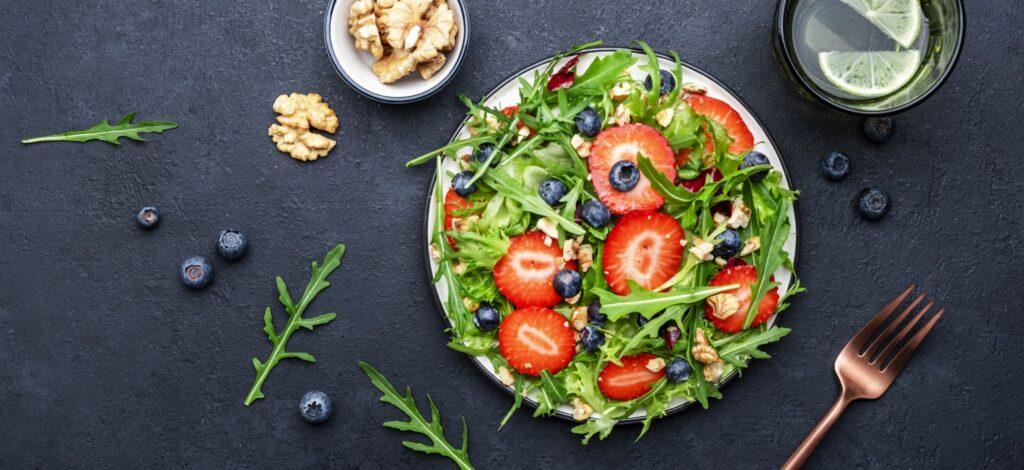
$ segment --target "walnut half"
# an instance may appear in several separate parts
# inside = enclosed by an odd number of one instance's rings
[[[320,95],[314,93],[306,94],[293,93],[289,95],[281,95],[276,98],[273,105],[274,111],[278,113],[277,123],[270,126],[268,134],[281,152],[287,153],[296,160],[309,161],[326,156],[336,145],[335,141],[315,132],[311,132],[310,127],[331,133],[337,130],[339,122],[335,112],[329,108]]]

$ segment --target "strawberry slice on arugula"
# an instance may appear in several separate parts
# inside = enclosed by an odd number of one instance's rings
[[[743,329],[743,324],[749,310],[753,295],[752,289],[757,283],[758,274],[756,266],[743,264],[728,266],[713,277],[709,286],[719,286],[737,284],[741,287],[707,298],[705,305],[705,315],[719,330],[729,333],[735,333]],[[775,311],[779,300],[778,288],[776,287],[768,291],[759,303],[757,312],[751,323],[750,328],[766,322]]]
[[[466,199],[458,195],[453,188],[449,188],[444,199],[444,229],[447,231],[453,231],[455,220],[465,216],[456,213],[473,207],[472,203]],[[448,244],[455,248],[456,242],[453,237],[447,236]]]
[[[634,211],[647,211],[659,209],[664,203],[664,197],[654,189],[647,178],[641,174],[638,184],[630,190],[622,192],[612,187],[609,177],[613,165],[620,161],[637,162],[637,155],[641,154],[650,160],[654,167],[672,181],[676,178],[675,156],[666,138],[657,130],[649,126],[641,124],[626,124],[609,128],[598,134],[591,148],[588,164],[591,179],[600,200],[613,214],[624,214]]]
[[[650,392],[651,386],[665,375],[664,367],[649,366],[657,357],[649,353],[642,353],[637,355],[622,357],[620,361],[622,365],[608,363],[601,372],[598,378],[598,386],[603,395],[610,399],[624,401],[636,399]]]
[[[511,238],[509,247],[505,254],[496,264],[493,271],[495,284],[500,292],[513,304],[518,308],[535,307],[550,307],[563,300],[554,289],[552,282],[559,269],[559,262],[564,254],[556,241],[551,239],[541,232],[532,231]]]
[[[686,100],[693,110],[699,114],[703,115],[721,125],[733,140],[727,149],[730,154],[737,155],[744,155],[754,148],[754,140],[752,134],[737,111],[724,101],[704,95],[688,95]]]
[[[622,217],[607,236],[602,258],[606,281],[612,291],[619,295],[627,295],[630,291],[627,281],[633,281],[644,288],[650,290],[657,288],[678,272],[684,249],[680,242],[684,239],[685,233],[677,220],[667,214],[653,212],[635,212]]]
[[[517,372],[531,376],[540,376],[542,371],[555,374],[565,368],[571,361],[575,353],[575,341],[573,331],[565,317],[549,309],[532,307],[514,311],[504,318],[499,328],[498,339],[500,353]]]

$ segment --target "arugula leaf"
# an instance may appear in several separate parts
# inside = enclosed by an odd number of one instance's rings
[[[20,142],[24,144],[58,141],[84,142],[92,140],[101,140],[119,146],[121,137],[137,141],[147,141],[139,134],[148,132],[153,133],[161,133],[166,130],[177,128],[177,124],[169,121],[147,121],[136,123],[132,123],[135,117],[135,112],[126,114],[119,122],[112,125],[105,119],[93,127],[83,130],[68,131],[64,133],[26,139]]]
[[[546,371],[541,371],[539,390],[540,392],[539,402],[533,417],[552,413],[562,403],[567,402],[567,392],[565,386],[561,381],[557,381]]]
[[[486,233],[482,233],[471,231],[448,231],[447,235],[455,239],[459,247],[459,258],[465,261],[470,265],[477,268],[491,269],[505,254],[510,244],[510,240],[499,231],[493,231]]]
[[[608,87],[616,82],[631,65],[636,61],[631,52],[624,50],[618,50],[610,54],[594,59],[583,73],[577,75],[573,85],[566,91],[570,95],[580,95],[593,96],[603,94]]]
[[[632,281],[627,281],[631,292],[627,295],[622,296],[600,289],[593,291],[601,301],[601,311],[613,322],[630,313],[636,312],[648,318],[661,311],[673,305],[696,303],[714,294],[740,287],[734,284],[712,287],[680,287],[668,292],[661,293],[647,290]]]
[[[788,200],[782,200],[773,218],[761,233],[761,247],[756,258],[755,264],[758,272],[757,282],[752,290],[752,300],[742,327],[748,328],[756,315],[759,303],[772,285],[778,285],[771,281],[771,276],[787,257],[782,248],[789,236],[790,226],[788,220]]]
[[[325,255],[322,266],[313,261],[311,277],[297,305],[292,301],[284,281],[280,277],[276,278],[279,299],[289,315],[289,319],[283,330],[279,333],[274,329],[270,307],[266,308],[264,316],[264,330],[274,347],[266,362],[261,362],[256,358],[251,359],[256,372],[256,377],[251,389],[244,402],[248,406],[256,400],[264,397],[261,388],[272,370],[281,359],[295,358],[309,362],[315,362],[315,358],[308,353],[286,351],[286,345],[292,334],[301,327],[312,331],[315,326],[326,324],[335,318],[336,313],[329,313],[310,318],[303,318],[303,314],[309,305],[320,292],[328,287],[327,277],[340,266],[340,261],[346,250],[344,244],[339,244]]]
[[[791,332],[790,328],[778,327],[773,327],[759,332],[743,335],[741,339],[729,343],[718,348],[719,357],[724,361],[738,368],[742,368],[746,366],[746,359],[750,358],[765,359],[771,356],[757,348],[766,344],[777,341]]]
[[[602,440],[609,436],[619,420],[602,415],[601,417],[591,419],[582,424],[573,427],[571,431],[576,434],[582,434],[584,436],[581,442],[585,446],[589,441],[594,435],[598,435],[599,439]]]
[[[538,194],[526,190],[520,182],[513,179],[508,175],[500,171],[488,172],[485,181],[500,194],[519,203],[523,210],[545,217],[549,217],[559,223],[566,231],[575,235],[580,235],[587,233],[585,229],[571,219],[564,217],[555,209],[542,200]]]
[[[403,397],[384,376],[367,363],[360,361],[359,366],[370,379],[373,384],[383,393],[380,401],[390,404],[399,409],[409,417],[409,421],[385,421],[382,426],[398,430],[419,433],[431,440],[431,445],[410,441],[402,441],[403,445],[410,449],[424,453],[442,455],[450,459],[461,469],[473,469],[468,456],[468,429],[466,421],[462,417],[462,443],[459,449],[450,444],[445,437],[438,409],[428,395],[430,417],[429,421],[421,414],[412,395],[411,389],[407,387]]]

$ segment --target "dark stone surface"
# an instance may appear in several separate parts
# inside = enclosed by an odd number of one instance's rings
[[[355,362],[369,360],[399,385],[412,385],[421,401],[429,391],[452,429],[463,414],[471,430],[470,456],[479,467],[771,467],[780,465],[833,400],[837,387],[831,371],[834,356],[861,323],[910,280],[917,281],[945,306],[949,313],[883,399],[852,406],[809,463],[817,467],[924,468],[1022,467],[1020,349],[1024,212],[1020,155],[1022,11],[1014,0],[971,2],[966,50],[948,84],[928,102],[900,116],[893,141],[879,147],[862,138],[859,120],[801,100],[777,72],[768,39],[772,10],[767,2],[614,2],[471,2],[472,45],[461,73],[447,90],[426,102],[402,107],[383,106],[359,97],[336,76],[322,47],[323,1],[245,2],[0,1],[0,176],[0,467],[364,467],[448,467],[448,461],[403,449],[400,434],[379,425],[400,415],[382,404]],[[674,50],[730,85],[765,120],[802,191],[801,275],[808,290],[782,319],[795,333],[769,349],[774,359],[756,364],[705,412],[695,408],[656,423],[646,438],[635,444],[636,426],[618,430],[608,440],[581,447],[567,422],[518,413],[504,429],[495,429],[510,400],[461,355],[448,349],[422,266],[421,223],[430,168],[404,169],[404,161],[445,141],[463,112],[453,93],[480,96],[511,72],[567,46],[596,38],[618,46],[640,37],[659,50]],[[296,291],[307,281],[308,263],[337,242],[348,243],[349,253],[313,312],[338,311],[338,320],[316,332],[296,334],[291,348],[314,353],[318,364],[286,363],[274,371],[264,389],[268,398],[246,409],[241,403],[253,377],[250,357],[268,354],[259,319],[266,304],[277,308],[273,277],[280,273]],[[341,118],[338,148],[323,161],[302,165],[277,152],[266,135],[274,96],[289,91],[321,92]],[[178,121],[182,127],[144,142],[19,145],[20,138],[87,126],[126,112]],[[190,254],[213,256],[218,231],[236,226],[250,235],[251,253],[238,263],[216,262],[216,280],[205,292],[187,291],[174,276],[177,264]],[[893,209],[881,223],[864,223],[851,207],[858,190],[876,183],[893,195]],[[314,387],[328,391],[337,404],[334,419],[320,427],[307,426],[296,413],[299,397]],[[853,158],[853,174],[839,184],[819,176],[817,162],[830,149],[843,149]],[[139,207],[158,205],[163,219],[156,231],[142,232],[131,219]]]

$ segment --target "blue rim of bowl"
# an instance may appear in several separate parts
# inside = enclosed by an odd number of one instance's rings
[[[719,80],[702,69],[684,61],[679,61],[682,65],[695,71],[722,88],[738,102],[740,106],[748,111],[757,125],[764,131],[768,143],[779,153],[780,169],[787,182],[791,182],[790,173],[786,164],[768,129],[747,104],[734,91]],[[428,279],[433,279],[429,248],[432,232],[429,222],[430,212],[437,179],[436,169],[429,185],[424,212],[423,251],[426,271]],[[518,70],[498,84],[481,99],[485,102],[499,90],[528,71],[551,61],[554,56],[550,56],[533,63]],[[505,385],[474,356],[458,353],[469,359],[490,381],[507,394],[514,395],[514,390]],[[435,306],[440,313],[440,319],[446,328],[452,327],[451,321],[436,288],[432,281],[430,290]],[[577,51],[579,55],[597,52],[613,52],[619,50],[627,50],[641,54],[644,52],[637,48],[616,46],[600,46]],[[659,419],[678,413],[698,403],[695,399],[669,408]],[[793,231],[799,234],[800,219],[798,202],[794,201],[792,205],[794,215],[793,220]],[[616,425],[625,425],[641,423],[646,417],[631,417],[619,420]],[[555,409],[552,415],[576,423],[582,423],[573,418],[570,413]],[[798,265],[800,242],[799,235],[794,245],[793,258],[794,274]],[[715,387],[719,390],[740,374],[735,368],[730,375],[726,377]],[[460,121],[454,132],[447,142],[455,141],[469,117]],[[522,402],[536,409],[539,404],[530,397],[524,397]],[[665,53],[654,52],[659,58],[671,61],[676,60]]]
[[[465,2],[461,0],[452,0],[459,4],[462,18],[462,31],[459,32],[462,38],[462,47],[459,51],[454,64],[448,74],[438,84],[423,92],[412,96],[400,98],[392,97],[375,93],[359,85],[357,81],[348,75],[341,66],[334,52],[330,34],[333,11],[341,0],[329,0],[324,23],[324,37],[327,53],[338,75],[352,88],[363,96],[375,101],[388,104],[407,104],[425,99],[435,94],[448,85],[457,73],[461,66],[469,46],[470,34],[470,29],[468,12]]]
[[[901,105],[890,109],[878,110],[865,110],[853,108],[836,101],[817,89],[813,83],[798,71],[795,61],[794,54],[786,43],[786,36],[784,20],[786,7],[795,0],[777,0],[772,31],[774,47],[777,59],[786,70],[787,74],[797,81],[800,88],[811,96],[816,101],[832,109],[861,117],[890,116],[906,111],[922,103],[938,91],[952,73],[958,63],[964,44],[967,28],[963,0],[954,0],[957,10],[957,16],[960,28],[953,53],[949,63],[937,81],[928,89],[916,98]]]

